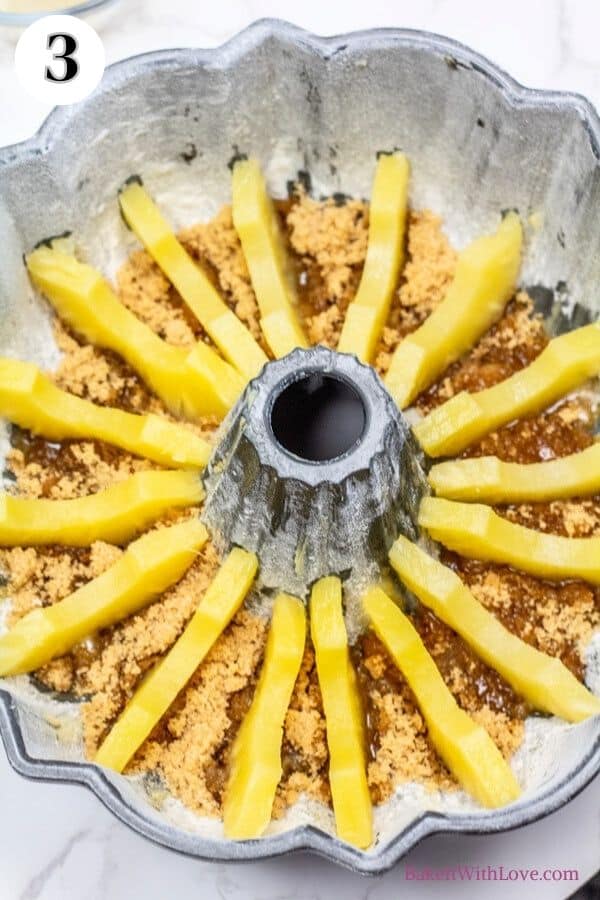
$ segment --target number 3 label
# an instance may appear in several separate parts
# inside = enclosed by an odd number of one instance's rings
[[[63,41],[63,48],[61,53],[55,52],[53,58],[64,62],[64,70],[60,77],[56,76],[51,68],[46,65],[45,74],[45,78],[50,81],[57,82],[66,82],[76,78],[79,71],[79,65],[74,56],[79,44],[76,39],[72,34],[55,32],[49,35],[47,45],[49,49],[53,49],[57,41]]]
[[[82,100],[93,91],[101,79],[105,65],[105,54],[101,40],[90,25],[75,16],[45,16],[36,21],[21,35],[15,51],[15,66],[19,80],[28,93],[40,100],[56,105],[68,105]]]

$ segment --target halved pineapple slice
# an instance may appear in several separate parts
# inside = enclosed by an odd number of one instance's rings
[[[304,604],[296,598],[286,594],[279,594],[276,599],[261,673],[250,708],[240,728],[232,749],[230,773],[223,808],[224,831],[228,838],[247,839],[260,836],[269,823],[276,790],[282,774],[281,753],[284,721],[303,656],[306,632]]]
[[[365,609],[375,631],[386,647],[411,688],[427,726],[430,737],[437,751],[459,783],[482,805],[491,808],[504,806],[517,800],[520,794],[520,788],[509,766],[485,729],[474,722],[466,712],[459,707],[411,622],[381,588],[374,587],[364,597]]]
[[[98,272],[89,266],[81,263],[74,256],[48,246],[40,246],[27,256],[27,266],[33,282],[45,294],[61,317],[92,342],[115,351],[130,363],[174,414],[184,414],[192,418],[213,414],[223,417],[244,386],[243,379],[231,368],[231,380],[240,379],[236,393],[233,397],[229,382],[223,387],[220,374],[221,364],[226,365],[208,346],[205,350],[212,355],[218,370],[201,373],[186,366],[186,351],[163,341],[120,302],[109,285]]]
[[[197,518],[180,524],[150,532],[131,544],[116,563],[101,575],[54,605],[35,609],[20,619],[8,633],[0,637],[0,677],[33,671],[56,657],[64,654],[87,636],[132,614],[147,605],[171,585],[178,581],[194,560],[207,539],[207,531]]]
[[[443,621],[460,635],[484,661],[502,675],[534,708],[557,715],[571,722],[576,722],[600,713],[600,699],[594,696],[560,661],[537,650],[508,631],[473,595],[456,574],[420,549],[401,535],[392,546],[389,556],[391,564],[407,588],[412,592]]]
[[[259,564],[254,554],[235,547],[222,564],[185,630],[170,650],[142,682],[100,747],[95,759],[96,763],[121,772],[184,687],[239,608],[251,586]]]
[[[459,256],[454,278],[442,302],[419,328],[402,340],[394,353],[384,382],[400,408],[405,408],[453,362],[470,349],[487,329],[497,321],[515,290],[521,260],[522,230],[518,215],[509,212],[494,235],[481,237],[472,242]]]
[[[493,503],[538,502],[591,495],[600,491],[600,440],[586,449],[570,456],[539,463],[523,464],[506,462],[492,456],[443,462],[432,467],[429,473],[429,484],[439,496],[449,499],[467,501],[477,500]]]
[[[267,357],[245,326],[227,306],[207,276],[179,242],[156,205],[140,183],[136,181],[129,181],[120,192],[119,201],[125,219],[138,238],[177,290],[226,359],[243,375],[248,379],[255,377],[267,362]]]
[[[204,493],[199,474],[185,471],[143,471],[94,495],[64,500],[22,498],[0,492],[0,546],[59,544],[73,546],[88,546],[98,540],[114,543],[123,543],[152,522],[172,509],[194,505],[202,500]]]
[[[408,160],[401,152],[380,155],[376,168],[369,212],[369,225],[368,246],[363,272],[356,296],[348,308],[337,348],[339,352],[354,353],[363,363],[371,363],[379,337],[388,315],[393,293],[404,258],[404,243],[407,209],[410,168]]]
[[[414,427],[415,434],[424,449],[430,456],[453,455],[496,428],[522,416],[534,413],[550,405],[587,380],[600,373],[600,322],[596,322],[551,340],[545,349],[531,364],[495,386],[473,394],[462,392],[434,410]]]
[[[257,160],[240,160],[234,166],[232,180],[232,209],[234,225],[240,239],[258,304],[261,318],[261,327],[267,343],[276,357],[282,357],[297,347],[308,347],[307,341],[300,324],[297,311],[297,298],[275,209],[267,191],[263,176]]]
[[[203,468],[210,458],[211,448],[207,442],[188,429],[152,414],[144,415],[131,414],[118,409],[99,406],[61,390],[33,364],[10,359],[0,359],[0,415],[20,426],[49,439],[60,440],[71,438],[93,439],[107,442],[139,456],[145,457],[162,465],[184,468],[192,467]]]
[[[491,507],[480,504],[470,504],[438,498],[424,498],[419,509],[419,525],[427,530],[432,537],[450,549],[469,557],[503,563],[544,578],[553,579],[576,578],[600,585],[600,537],[571,538],[539,532],[511,522],[496,514]]]
[[[360,701],[358,694],[355,674],[350,659],[342,607],[342,591],[340,579],[332,576],[319,580],[312,589],[310,604],[311,633],[326,722],[327,737],[330,759],[329,778],[338,837],[360,848],[367,848],[372,842],[372,809],[366,774],[365,740]]]

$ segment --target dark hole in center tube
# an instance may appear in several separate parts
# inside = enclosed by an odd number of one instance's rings
[[[284,388],[274,401],[271,413],[271,427],[276,440],[285,450],[306,461],[317,462],[331,461],[343,455],[358,442],[364,431],[367,417],[364,404],[358,392],[344,380],[320,373],[311,373],[300,378]]]

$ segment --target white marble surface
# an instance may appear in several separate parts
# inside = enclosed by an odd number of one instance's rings
[[[448,897],[567,897],[576,885],[481,882],[414,883],[405,881],[405,865],[439,867],[459,865],[578,868],[581,884],[600,864],[600,783],[598,779],[567,807],[543,821],[513,833],[483,837],[440,836],[426,841],[392,872],[379,879],[365,880],[316,859],[303,856],[242,866],[203,863],[178,857],[139,838],[111,817],[90,794],[79,788],[27,782],[13,773],[0,750],[0,900],[162,900],[166,897],[235,900],[318,900],[343,895],[349,900],[426,897],[442,892]],[[458,39],[485,53],[526,85],[579,91],[600,106],[600,58],[597,35],[600,24],[600,6],[592,0],[505,0],[500,4],[485,4],[478,0],[328,0],[219,0],[219,4],[193,3],[188,0],[125,0],[98,25],[110,62],[136,52],[171,46],[215,46],[258,17],[279,16],[323,35],[372,26],[402,26],[432,30]],[[0,145],[24,139],[35,130],[49,110],[25,95],[17,82],[12,65],[14,38],[0,31]]]

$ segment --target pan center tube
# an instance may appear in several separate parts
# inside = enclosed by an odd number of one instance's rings
[[[300,460],[311,462],[326,463],[342,456],[358,444],[365,430],[367,419],[365,404],[360,393],[351,383],[337,376],[316,371],[302,375],[288,384],[274,399],[271,410],[270,423],[273,435],[283,449]]]
[[[355,356],[320,347],[295,350],[284,358],[268,363],[258,377],[251,381],[222,426],[221,439],[206,469],[204,520],[224,549],[236,544],[259,555],[261,584],[306,597],[313,581],[326,575],[339,574],[351,580],[366,581],[384,560],[391,544],[400,533],[414,540],[418,533],[416,523],[419,501],[427,489],[422,455],[408,424],[372,367],[361,364]]]

